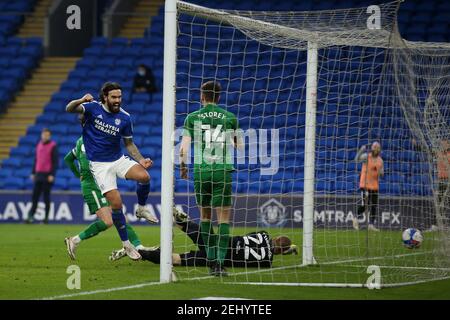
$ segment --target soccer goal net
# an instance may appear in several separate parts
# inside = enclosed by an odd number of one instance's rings
[[[449,150],[450,96],[450,45],[446,43],[421,43],[402,40],[396,22],[400,1],[361,8],[300,12],[233,11],[208,8],[179,1],[166,1],[163,144],[161,281],[170,281],[172,269],[181,280],[210,279],[205,261],[208,249],[221,247],[217,211],[227,206],[228,178],[224,176],[222,183],[207,172],[211,168],[234,168],[231,177],[231,210],[229,247],[224,262],[228,275],[217,280],[235,283],[357,287],[390,286],[441,279],[449,276],[450,267],[448,154]],[[208,81],[217,81],[221,87],[220,99],[216,107],[201,102],[201,86]],[[212,206],[212,224],[215,235],[205,242],[200,233],[200,205],[204,208]],[[186,131],[190,131],[191,145],[187,159],[188,179],[180,177],[180,144]],[[424,236],[418,248],[405,248],[401,234],[408,228],[416,229]],[[189,224],[178,223],[172,231],[172,205],[189,214]],[[267,249],[265,234],[275,246],[274,238],[284,236],[290,239],[281,250]],[[238,125],[225,132],[224,118],[237,118]],[[381,153],[377,158],[372,151],[374,141],[381,145]],[[243,145],[235,150],[234,136],[241,140]],[[189,130],[195,119],[199,122],[198,130]],[[360,191],[362,185],[371,191]],[[218,107],[228,112],[221,115]]]

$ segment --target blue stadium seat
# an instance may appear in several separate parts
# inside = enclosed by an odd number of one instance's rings
[[[134,127],[133,132],[134,130],[134,135],[142,135],[146,136],[150,134],[150,127],[147,125],[138,125]]]
[[[77,70],[80,67],[84,67],[87,69],[91,69],[91,67],[95,66],[98,58],[90,56],[92,57],[84,58],[80,59],[82,60],[77,61],[76,66]]]
[[[25,188],[25,182],[24,178],[16,177],[8,177],[3,180],[3,182],[4,188],[9,189],[16,190],[20,190]]]
[[[146,104],[142,102],[135,102],[128,104],[125,108],[125,110],[133,115],[137,114],[142,113],[146,110]]]
[[[80,183],[80,179],[73,176],[69,178],[68,179],[67,184],[67,188],[70,190],[76,190],[76,191],[80,190],[81,186]]]
[[[68,182],[66,178],[59,176],[61,175],[56,175],[53,188],[56,190],[64,190],[68,189]]]
[[[101,46],[94,46],[92,47],[87,47],[83,52],[83,56],[102,56],[102,53],[107,50],[105,47]]]
[[[118,68],[132,68],[134,65],[134,57],[130,57],[126,58],[121,58],[116,61],[115,66]]]
[[[10,153],[11,157],[24,157],[33,156],[34,152],[34,148],[24,145],[25,146],[20,146],[11,148]]]
[[[133,93],[132,96],[132,102],[135,103],[149,103],[151,99],[151,95],[147,93]]]
[[[4,57],[0,57],[0,66],[1,68],[5,68],[9,67],[10,63],[10,57],[6,57],[6,56]]]
[[[11,60],[10,65],[12,67],[19,67],[25,69],[23,70],[28,70],[34,67],[36,63],[35,59],[33,57],[27,56],[23,56]]]
[[[109,40],[105,37],[93,37],[91,41],[91,46],[94,47],[103,47],[108,45],[109,44]]]
[[[110,43],[110,46],[124,46],[122,47],[128,46],[130,40],[128,38],[120,37],[115,37],[117,38],[113,38]]]
[[[114,57],[119,58],[123,53],[126,47],[121,45],[112,45],[106,48],[105,49],[103,53],[103,57]]]
[[[67,179],[67,187],[69,187],[69,180],[74,177],[75,177],[73,173],[65,166],[66,167],[59,168],[57,172],[57,176],[63,178]]]
[[[70,79],[72,80],[67,80],[61,84],[60,89],[60,90],[64,90],[71,91],[78,90],[78,89],[80,86],[80,81],[76,79]]]
[[[121,179],[117,179],[117,185],[120,191],[135,191],[136,186],[136,182],[134,181]]]
[[[4,159],[2,162],[2,168],[6,168],[15,169],[22,168],[22,160],[24,160],[20,157],[9,157],[11,158]]]
[[[3,47],[0,47],[0,55],[3,56],[15,57],[18,55],[20,48],[16,46],[7,46]]]
[[[7,177],[13,176],[15,171],[16,170],[11,169],[3,168],[0,170],[0,180],[4,180]]]
[[[132,38],[130,42],[130,47],[142,47],[146,45],[148,41],[147,39],[143,38]]]
[[[98,67],[114,67],[115,65],[116,58],[114,57],[107,57],[105,58],[104,58],[97,60],[95,66]]]

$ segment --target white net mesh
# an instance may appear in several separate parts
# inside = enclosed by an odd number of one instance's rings
[[[226,281],[256,283],[309,283],[325,285],[365,285],[368,277],[367,270],[368,265],[380,265],[383,285],[394,285],[446,277],[449,269],[448,236],[449,187],[442,171],[450,172],[447,159],[450,117],[449,104],[450,46],[446,44],[413,43],[401,40],[396,25],[397,1],[369,9],[365,8],[307,12],[251,12],[216,10],[178,2],[176,124],[178,137],[182,135],[182,128],[187,115],[200,109],[200,86],[207,80],[217,80],[222,86],[220,106],[235,115],[244,134],[245,151],[235,152],[232,190],[234,198],[231,223],[233,236],[241,236],[264,229],[272,239],[279,235],[287,235],[298,248],[300,255],[274,255],[272,267],[232,264],[229,260],[238,258],[240,250],[255,259],[271,255],[262,251],[257,235],[252,238],[234,238],[227,257],[229,276]],[[318,265],[304,266],[301,259],[305,149],[305,114],[308,41],[318,44],[317,108],[316,112],[313,253]],[[174,202],[190,216],[193,223],[174,234],[174,252],[197,251],[180,257],[184,266],[175,268],[181,278],[197,279],[207,275],[208,270],[201,261],[203,247],[196,232],[199,219],[192,173],[189,181],[183,180],[176,173],[175,190],[177,195]],[[369,221],[380,231],[368,230],[369,205],[357,216],[358,208],[368,197],[361,198],[359,187],[361,166],[355,159],[358,149],[374,141],[380,141],[384,163],[384,175],[380,180],[377,207]],[[418,228],[424,235],[424,241],[418,250],[406,249],[402,243],[402,231],[407,228]],[[379,12],[380,24],[371,29],[368,19],[373,12]],[[360,231],[354,229],[353,219],[358,219]],[[438,231],[424,232],[435,224]],[[438,175],[438,158],[442,169]]]

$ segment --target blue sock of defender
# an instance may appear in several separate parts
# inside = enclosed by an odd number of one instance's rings
[[[138,182],[137,185],[136,191],[139,205],[144,206],[146,205],[150,190],[150,183],[142,184]]]
[[[126,220],[124,215],[122,211],[122,209],[113,209],[112,212],[112,216],[113,222],[117,230],[122,241],[128,241],[128,235],[126,227]]]

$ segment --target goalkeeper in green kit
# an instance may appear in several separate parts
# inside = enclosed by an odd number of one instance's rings
[[[226,276],[227,272],[224,268],[224,260],[228,250],[230,235],[230,221],[232,198],[232,184],[233,160],[229,152],[229,146],[240,149],[242,145],[242,138],[237,134],[238,124],[236,115],[221,108],[217,105],[219,101],[221,88],[220,83],[213,81],[208,81],[201,85],[201,109],[191,113],[185,118],[183,137],[180,150],[180,173],[182,179],[188,179],[187,165],[187,157],[189,153],[191,142],[194,142],[194,186],[197,203],[199,207],[201,216],[200,229],[200,234],[205,245],[207,256],[207,263],[210,268],[210,274],[216,276]],[[217,214],[218,226],[218,232],[214,233],[211,220],[213,208]]]
[[[77,141],[75,148],[68,152],[64,158],[65,162],[76,177],[80,178],[83,198],[87,205],[91,214],[97,214],[98,220],[89,225],[86,229],[74,237],[66,238],[65,241],[70,259],[75,260],[75,252],[77,247],[81,241],[88,239],[108,229],[113,225],[112,212],[110,205],[106,199],[102,194],[94,179],[89,167],[89,160],[87,159],[82,136]],[[132,245],[138,250],[143,250],[147,249],[141,243],[139,238],[131,225],[127,223],[126,227],[129,239]],[[126,253],[131,259],[136,260],[135,255]],[[80,121],[83,125],[84,117],[80,114]],[[78,168],[74,161],[78,160]]]

